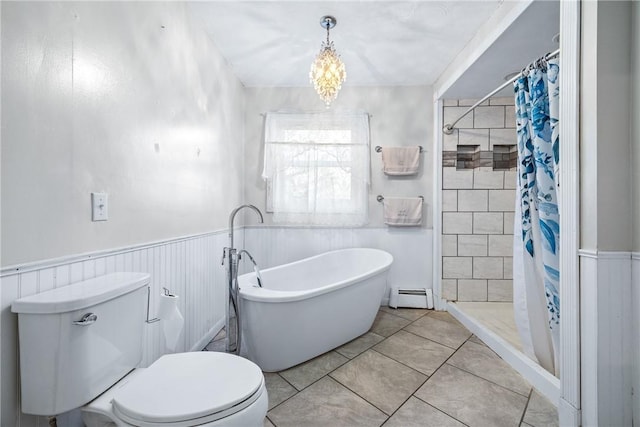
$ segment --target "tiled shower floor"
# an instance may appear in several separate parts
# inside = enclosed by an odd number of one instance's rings
[[[555,426],[559,424],[556,409],[492,351],[447,313],[413,309],[393,309],[383,306],[369,332],[345,345],[295,367],[276,373],[265,373],[269,399],[269,410],[264,425],[280,427],[325,426],[479,426],[483,427],[506,426]],[[206,347],[210,352],[224,349],[220,335]]]

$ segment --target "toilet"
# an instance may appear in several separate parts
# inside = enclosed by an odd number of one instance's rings
[[[163,355],[147,368],[137,368],[142,359],[150,276],[145,273],[114,273],[16,300],[12,305],[12,311],[18,314],[22,412],[30,414],[50,416],[81,408],[83,421],[88,426],[262,426],[267,411],[268,399],[263,373],[256,364],[239,356],[212,352],[192,352]]]

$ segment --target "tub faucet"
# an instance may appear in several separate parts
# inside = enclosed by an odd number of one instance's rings
[[[237,273],[239,254],[234,246],[234,223],[236,214],[244,208],[249,208],[255,211],[259,216],[261,224],[265,221],[260,210],[255,206],[251,204],[244,204],[231,211],[229,218],[229,247],[223,248],[222,264],[224,265],[225,259],[228,259],[227,270],[227,275],[229,298],[229,304],[227,305],[225,319],[225,329],[227,333],[225,340],[225,348],[227,352],[233,352],[240,355],[241,335],[241,322],[239,308],[239,298],[237,286],[237,281],[234,287],[234,282],[237,277]],[[230,340],[230,311],[232,307],[236,315],[235,318],[235,346],[233,346]],[[254,264],[254,270],[257,272],[258,282],[261,287],[261,279],[258,272],[256,263],[248,252],[246,253]]]
[[[238,212],[244,208],[250,208],[254,210],[258,214],[260,219],[260,223],[264,223],[263,215],[259,209],[255,206],[251,204],[244,204],[234,209],[231,213],[229,217],[229,230],[230,248],[234,250],[234,223],[235,217]]]
[[[242,254],[246,254],[249,258],[253,265],[253,269],[256,274],[257,282],[258,286],[262,288],[262,279],[260,271],[256,262],[249,252],[243,249],[239,252],[238,253],[238,259],[241,260],[242,258]]]

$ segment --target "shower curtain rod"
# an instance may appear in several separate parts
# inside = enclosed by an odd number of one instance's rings
[[[451,124],[447,124],[443,126],[443,132],[448,135],[451,135],[453,132],[455,124],[457,123],[469,113],[485,101],[503,89],[517,80],[522,75],[522,71],[507,81],[506,82],[478,101],[470,107]],[[559,49],[555,51],[544,56],[545,60],[551,59],[559,54],[560,50]]]

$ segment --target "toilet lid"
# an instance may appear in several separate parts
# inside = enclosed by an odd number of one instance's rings
[[[234,413],[254,402],[251,398],[262,386],[263,376],[259,367],[250,361],[240,357],[223,353],[200,351],[202,352],[182,353],[162,356],[141,374],[122,386],[112,400],[112,406],[116,415],[125,421],[137,425],[186,421],[207,416],[221,412]],[[224,411],[235,406],[239,406],[232,411]]]

